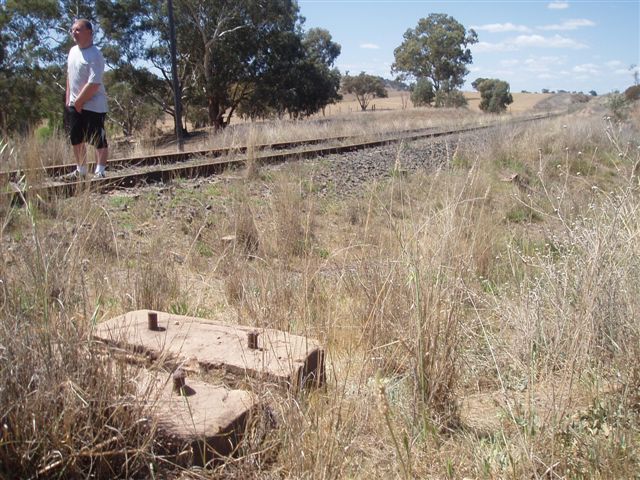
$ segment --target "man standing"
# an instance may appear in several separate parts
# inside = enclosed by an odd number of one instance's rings
[[[86,143],[90,143],[96,148],[97,158],[94,178],[104,178],[108,155],[108,146],[104,125],[106,114],[108,110],[106,93],[103,83],[104,59],[100,51],[93,43],[93,34],[92,25],[87,19],[80,19],[75,21],[71,29],[71,33],[76,44],[70,51],[68,56],[66,98],[65,105],[67,110],[70,139],[72,144],[77,167],[75,171],[65,178],[69,180],[79,180],[85,178],[87,174],[87,152]]]

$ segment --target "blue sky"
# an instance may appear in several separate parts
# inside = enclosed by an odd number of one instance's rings
[[[512,92],[529,91],[538,92],[544,89],[605,93],[615,90],[623,91],[635,81],[630,66],[640,64],[640,0],[565,0],[495,1],[473,0],[443,1],[399,0],[299,0],[300,14],[306,18],[305,29],[319,27],[327,29],[343,51],[335,64],[342,73],[358,74],[362,71],[387,78],[394,78],[390,71],[394,59],[393,50],[401,44],[405,30],[417,27],[418,20],[432,13],[444,13],[452,16],[468,29],[472,28],[477,32],[479,42],[471,47],[473,59],[464,89],[472,90],[470,83],[478,77],[497,78],[508,81]]]

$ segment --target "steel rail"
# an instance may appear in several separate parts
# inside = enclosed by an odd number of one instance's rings
[[[125,168],[163,165],[184,162],[194,158],[203,156],[215,158],[230,155],[247,153],[248,146],[234,146],[211,149],[204,149],[180,152],[175,152],[152,154],[147,156],[118,158],[109,160],[109,169],[121,170]],[[75,164],[64,164],[60,165],[41,166],[37,168],[0,171],[0,184],[7,181],[12,182],[17,182],[23,177],[31,175],[44,175],[50,177],[59,177],[72,172],[76,168]],[[256,151],[273,150],[284,150],[309,145],[332,142],[339,142],[362,137],[361,135],[351,135],[283,142],[268,144],[260,144],[253,147]],[[408,133],[433,131],[435,127],[419,129],[413,129],[393,132],[403,134]],[[93,162],[88,162],[88,168],[94,166]]]
[[[172,181],[178,178],[191,178],[215,175],[231,167],[244,164],[247,158],[219,159],[223,155],[247,153],[247,147],[229,147],[221,149],[161,154],[144,157],[130,158],[110,161],[110,170],[114,172],[105,178],[71,182],[58,182],[46,185],[28,185],[21,187],[10,181],[8,174],[18,175],[19,171],[5,172],[5,178],[0,177],[0,185],[7,184],[11,186],[11,190],[0,195],[11,204],[22,203],[29,198],[37,198],[41,199],[70,197],[84,192],[103,193],[119,188],[130,188],[146,184]],[[371,141],[364,141],[337,146],[330,146],[255,156],[255,161],[261,164],[281,163],[294,159],[304,159],[333,154],[340,154],[407,141],[466,133],[492,128],[505,124],[497,123],[434,132],[433,128],[407,130],[400,132],[395,132],[393,136]],[[292,148],[326,142],[358,138],[353,136],[345,136],[256,146],[257,151]],[[63,165],[44,168],[44,174],[63,174],[71,170],[75,166]],[[152,170],[124,173],[115,172],[116,166],[132,167],[155,166]],[[515,120],[515,122],[534,121],[548,118],[560,114],[543,114]],[[175,163],[184,163],[198,156],[205,158],[205,161],[176,166]],[[43,168],[30,173],[42,176]]]

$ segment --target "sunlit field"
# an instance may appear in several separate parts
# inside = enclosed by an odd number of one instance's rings
[[[435,166],[367,181],[347,191],[317,188],[319,174],[334,175],[330,158],[228,171],[217,177],[62,199],[31,199],[24,205],[0,204],[0,478],[140,478],[327,479],[450,478],[635,478],[640,468],[640,214],[638,170],[640,163],[640,112],[636,104],[626,121],[615,122],[602,107],[574,108],[567,115],[533,123],[509,124],[508,116],[485,116],[476,109],[477,97],[470,95],[470,110],[402,109],[403,93],[374,101],[375,111],[362,114],[352,99],[328,108],[323,119],[251,123],[199,138],[202,145],[256,145],[281,139],[310,138],[344,132],[376,136],[387,130],[499,120],[502,125],[478,135],[446,140],[442,162]],[[258,383],[251,388],[272,413],[273,423],[254,422],[233,458],[201,468],[174,465],[164,452],[142,397],[134,393],[132,364],[114,360],[91,339],[93,325],[126,312],[146,308],[244,325],[274,328],[320,340],[327,352],[327,384],[323,388],[299,393],[272,389]],[[45,144],[31,136],[3,149],[3,161],[36,165],[46,156],[64,162],[69,153],[60,137]],[[543,95],[515,94],[511,114],[529,112]],[[412,144],[389,147],[389,155],[401,166]],[[148,148],[138,138],[135,153]]]
[[[372,100],[368,109],[383,110],[406,110],[414,108],[410,100],[410,92],[405,91],[389,90],[387,98],[376,98]],[[508,112],[515,113],[519,113],[530,111],[538,103],[553,96],[553,94],[517,93],[512,93],[514,102],[508,106]],[[361,108],[354,96],[352,94],[344,96],[343,100],[337,104],[328,106],[325,111],[327,116],[338,114],[361,111]],[[477,92],[465,92],[464,95],[468,102],[468,109],[475,112],[479,112],[480,94]]]

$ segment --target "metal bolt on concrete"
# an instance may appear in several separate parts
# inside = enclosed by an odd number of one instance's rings
[[[173,389],[175,393],[184,394],[186,387],[186,374],[183,369],[179,368],[172,374],[173,382]]]
[[[141,370],[136,382],[139,395],[149,400],[149,407],[156,422],[165,448],[176,455],[175,461],[183,465],[206,465],[209,461],[230,455],[241,441],[251,415],[259,410],[259,403],[252,393],[242,390],[232,390],[195,379],[191,379],[176,391],[175,384],[168,379],[166,374]],[[178,382],[185,382],[183,371]],[[172,376],[175,382],[175,373]]]
[[[254,350],[258,349],[258,337],[259,333],[255,331],[251,331],[250,333],[249,331],[247,335],[248,339],[248,347],[250,350]]]
[[[148,329],[152,331],[154,331],[158,330],[158,320],[157,313],[155,312],[149,312],[148,315]]]
[[[220,369],[235,375],[253,377],[293,388],[321,384],[325,382],[324,351],[317,341],[275,330],[223,324],[196,318],[146,310],[140,310],[127,313],[97,325],[93,336],[109,345],[147,354],[151,359],[169,359],[181,365],[171,374],[141,370],[137,382],[140,397],[149,400],[153,416],[165,441],[166,448],[176,453],[176,462],[206,465],[210,460],[232,453],[241,439],[251,415],[262,408],[253,393],[213,385],[195,378],[187,378],[186,366],[195,361],[205,369]]]
[[[94,336],[110,344],[145,352],[154,358],[172,355],[180,359],[196,357],[200,365],[206,369],[222,369],[236,375],[253,377],[288,385],[297,388],[311,383],[320,384],[324,383],[324,352],[318,341],[276,330],[224,324],[196,318],[146,310],[130,312],[97,325]],[[149,313],[157,313],[157,327],[150,329]]]

